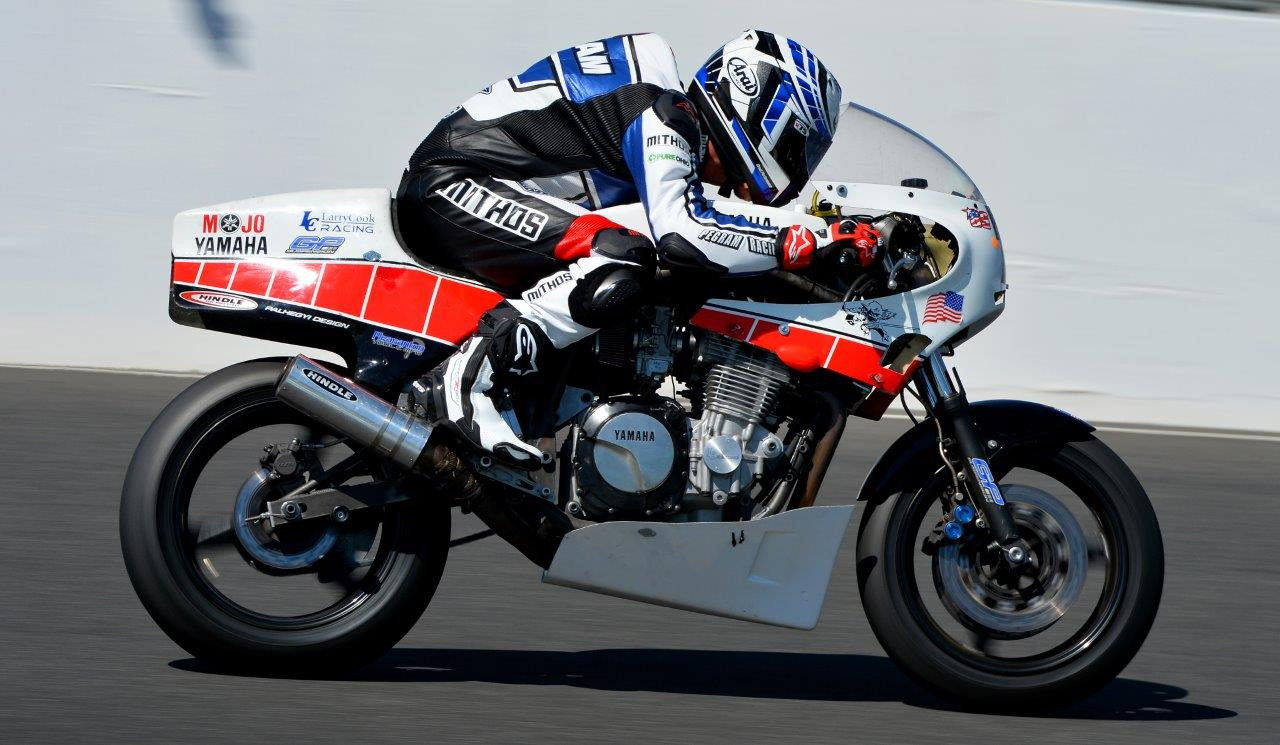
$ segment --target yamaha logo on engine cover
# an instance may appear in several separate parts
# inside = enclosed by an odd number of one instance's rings
[[[574,474],[576,502],[586,518],[596,520],[631,519],[673,506],[685,484],[688,454],[688,413],[676,402],[669,399],[624,396],[598,403],[585,413],[575,448],[577,464]]]
[[[661,485],[671,472],[675,451],[673,438],[661,421],[647,412],[629,411],[611,417],[596,436],[594,459],[596,467],[605,481],[616,489],[632,492],[647,492]]]
[[[354,401],[358,399],[348,388],[319,372],[305,367],[302,371],[303,375],[318,386],[330,393],[350,401]]]

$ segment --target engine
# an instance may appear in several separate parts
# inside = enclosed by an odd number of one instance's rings
[[[689,467],[684,502],[686,510],[718,509],[730,499],[743,495],[762,477],[769,462],[781,456],[785,449],[783,441],[775,432],[774,415],[782,390],[791,383],[791,373],[772,353],[715,334],[702,341],[700,356],[701,417],[693,423],[689,453]]]
[[[718,519],[729,500],[747,495],[786,448],[777,432],[776,410],[783,390],[791,384],[791,372],[772,353],[719,335],[707,335],[696,347],[685,342],[671,326],[671,313],[659,308],[632,332],[630,350],[613,352],[613,358],[630,360],[638,388],[656,389],[670,371],[687,370],[690,384],[689,397],[695,419],[679,401],[654,394],[617,396],[599,400],[582,414],[572,437],[573,486],[567,507],[571,515],[593,520],[626,519]],[[696,358],[683,365],[676,358],[683,350],[696,349]]]

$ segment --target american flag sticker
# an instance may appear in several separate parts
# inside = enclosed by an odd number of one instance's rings
[[[949,291],[944,293],[938,293],[930,296],[926,304],[923,319],[924,323],[960,323],[963,311],[964,299],[961,294]]]

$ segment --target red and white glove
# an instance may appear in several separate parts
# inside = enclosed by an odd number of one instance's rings
[[[780,235],[777,247],[777,256],[781,269],[792,271],[807,267],[812,263],[817,247],[817,239],[813,231],[800,225],[793,225]]]
[[[840,247],[847,246],[855,249],[859,263],[864,268],[869,267],[876,259],[879,253],[881,233],[869,225],[852,220],[846,220],[831,224],[821,238],[809,229],[795,224],[781,234],[778,244],[778,259],[782,269],[792,271],[810,266],[819,248],[826,250],[828,246]]]
[[[867,224],[851,220],[844,220],[830,225],[829,231],[832,244],[844,243],[856,249],[859,264],[864,268],[869,267],[875,260],[879,252],[881,233]]]

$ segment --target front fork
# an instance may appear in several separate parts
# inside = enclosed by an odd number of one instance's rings
[[[978,509],[994,541],[999,547],[1006,560],[1013,564],[1019,564],[1026,559],[1026,544],[1019,539],[1013,518],[986,459],[987,451],[974,425],[965,391],[956,388],[940,354],[935,354],[926,358],[926,363],[916,374],[916,382],[925,394],[932,414],[940,427],[941,449],[958,481],[957,488],[961,489]]]

